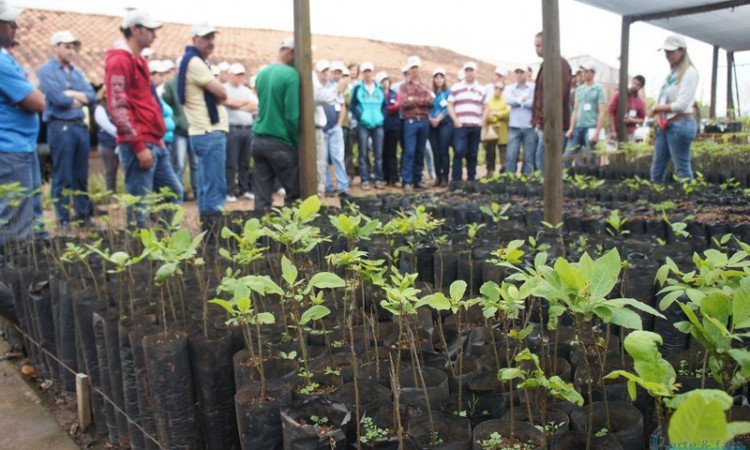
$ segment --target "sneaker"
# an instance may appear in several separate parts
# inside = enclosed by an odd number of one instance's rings
[[[352,197],[349,191],[342,191],[338,193],[338,195],[339,199],[343,200],[347,200],[352,198]]]
[[[286,196],[286,190],[282,187],[276,191],[276,194],[283,196]]]
[[[425,189],[428,187],[425,183],[420,181],[421,182],[416,182],[414,185],[415,188],[421,189]]]
[[[366,191],[371,189],[370,184],[369,182],[363,182],[361,185],[361,189]]]
[[[246,192],[242,194],[242,198],[248,200],[254,200],[255,198],[255,197],[254,193],[250,192]]]
[[[233,203],[237,201],[237,198],[233,195],[227,195],[226,198],[226,202]]]
[[[403,187],[404,193],[409,194],[413,192],[413,185],[411,184],[404,184]]]
[[[376,181],[375,184],[375,188],[380,190],[385,188],[386,184],[382,181]]]

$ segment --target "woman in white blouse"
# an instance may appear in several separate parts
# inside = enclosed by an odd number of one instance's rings
[[[692,113],[692,109],[699,80],[699,75],[689,58],[685,39],[677,35],[671,35],[666,39],[662,49],[671,67],[671,71],[660,90],[658,100],[651,113],[654,118],[657,129],[654,152],[651,169],[651,182],[664,182],[669,160],[672,159],[675,175],[681,179],[693,179],[691,163],[691,146],[696,133],[696,123]]]

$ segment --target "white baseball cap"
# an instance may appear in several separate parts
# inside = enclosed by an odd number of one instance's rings
[[[124,16],[121,28],[123,29],[127,29],[133,26],[141,26],[150,29],[158,29],[162,27],[162,23],[151,18],[149,14],[143,11],[137,10],[131,10]]]
[[[463,66],[463,70],[472,70],[476,71],[477,70],[477,66],[476,62],[470,61],[468,62],[466,62]]]
[[[230,73],[234,75],[245,74],[246,70],[243,64],[239,63],[233,63],[228,69]]]
[[[403,67],[402,65],[401,72],[403,73],[407,72],[411,69],[410,68],[408,65],[404,65]]]
[[[660,50],[671,51],[677,50],[679,48],[687,48],[686,40],[682,36],[678,35],[669,35],[665,40],[664,44]]]
[[[374,78],[377,83],[382,83],[382,81],[389,78],[388,74],[384,71],[381,71],[377,73]]]
[[[50,41],[51,45],[67,44],[69,43],[78,44],[81,42],[68,30],[62,30],[54,33]]]
[[[170,59],[166,59],[161,61],[164,68],[165,73],[166,72],[176,68],[175,63]]]
[[[11,6],[7,4],[4,0],[0,0],[0,21],[13,22],[23,11],[23,9]]]
[[[407,64],[409,70],[413,67],[421,67],[421,59],[417,56],[410,56],[407,60]]]
[[[343,72],[348,71],[348,69],[345,64],[341,61],[332,61],[330,65],[330,70],[333,71],[339,71],[343,73]]]
[[[499,66],[497,66],[494,73],[500,75],[504,75],[505,73],[505,71]]]
[[[148,58],[154,55],[156,53],[155,52],[152,48],[148,47],[146,48],[144,48],[141,52],[141,56],[144,58]]]
[[[148,62],[148,65],[150,73],[161,73],[165,72],[164,67],[164,66],[161,60],[152,60]]]
[[[218,64],[220,71],[227,71],[230,69],[230,65],[227,61],[223,61]]]
[[[432,73],[433,77],[439,74],[445,76],[446,72],[446,70],[442,67],[436,67],[433,71]]]
[[[323,59],[319,60],[318,60],[315,66],[315,71],[318,72],[323,72],[331,68],[331,64],[328,60]]]
[[[214,33],[218,33],[215,27],[206,22],[202,22],[193,25],[191,32],[192,37],[204,37],[210,34]]]
[[[212,65],[214,64],[210,65],[210,68],[212,75],[217,76],[220,74],[220,71],[217,65]]]
[[[366,61],[360,64],[360,72],[363,72],[369,70],[369,71],[373,71],[374,69],[374,65],[372,62]]]
[[[295,42],[293,37],[288,37],[284,39],[283,39],[280,45],[280,50],[283,49],[294,49],[295,47]]]

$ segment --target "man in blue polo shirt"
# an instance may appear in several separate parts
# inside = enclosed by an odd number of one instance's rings
[[[42,119],[47,123],[48,137],[53,166],[52,181],[52,191],[59,223],[64,227],[70,223],[69,203],[70,191],[75,193],[74,220],[89,223],[93,209],[87,193],[89,147],[89,132],[84,122],[84,107],[96,104],[96,95],[83,73],[73,65],[80,43],[70,31],[58,31],[52,36],[51,43],[53,47],[54,56],[37,70],[41,89],[46,97],[46,107]]]
[[[46,237],[41,218],[40,196],[41,178],[36,148],[39,126],[38,114],[44,110],[45,99],[42,93],[28,80],[29,71],[19,65],[8,50],[14,43],[17,26],[15,19],[23,10],[8,5],[4,0],[0,0],[0,77],[3,81],[0,85],[0,187],[18,183],[18,189],[9,190],[0,195],[0,245],[17,240],[25,240],[35,236]]]

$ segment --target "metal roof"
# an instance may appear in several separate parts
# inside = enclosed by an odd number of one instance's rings
[[[650,24],[721,48],[728,51],[745,51],[750,49],[750,1],[744,0],[605,0],[577,0],[581,2],[623,16],[627,16],[637,21],[644,21]]]

